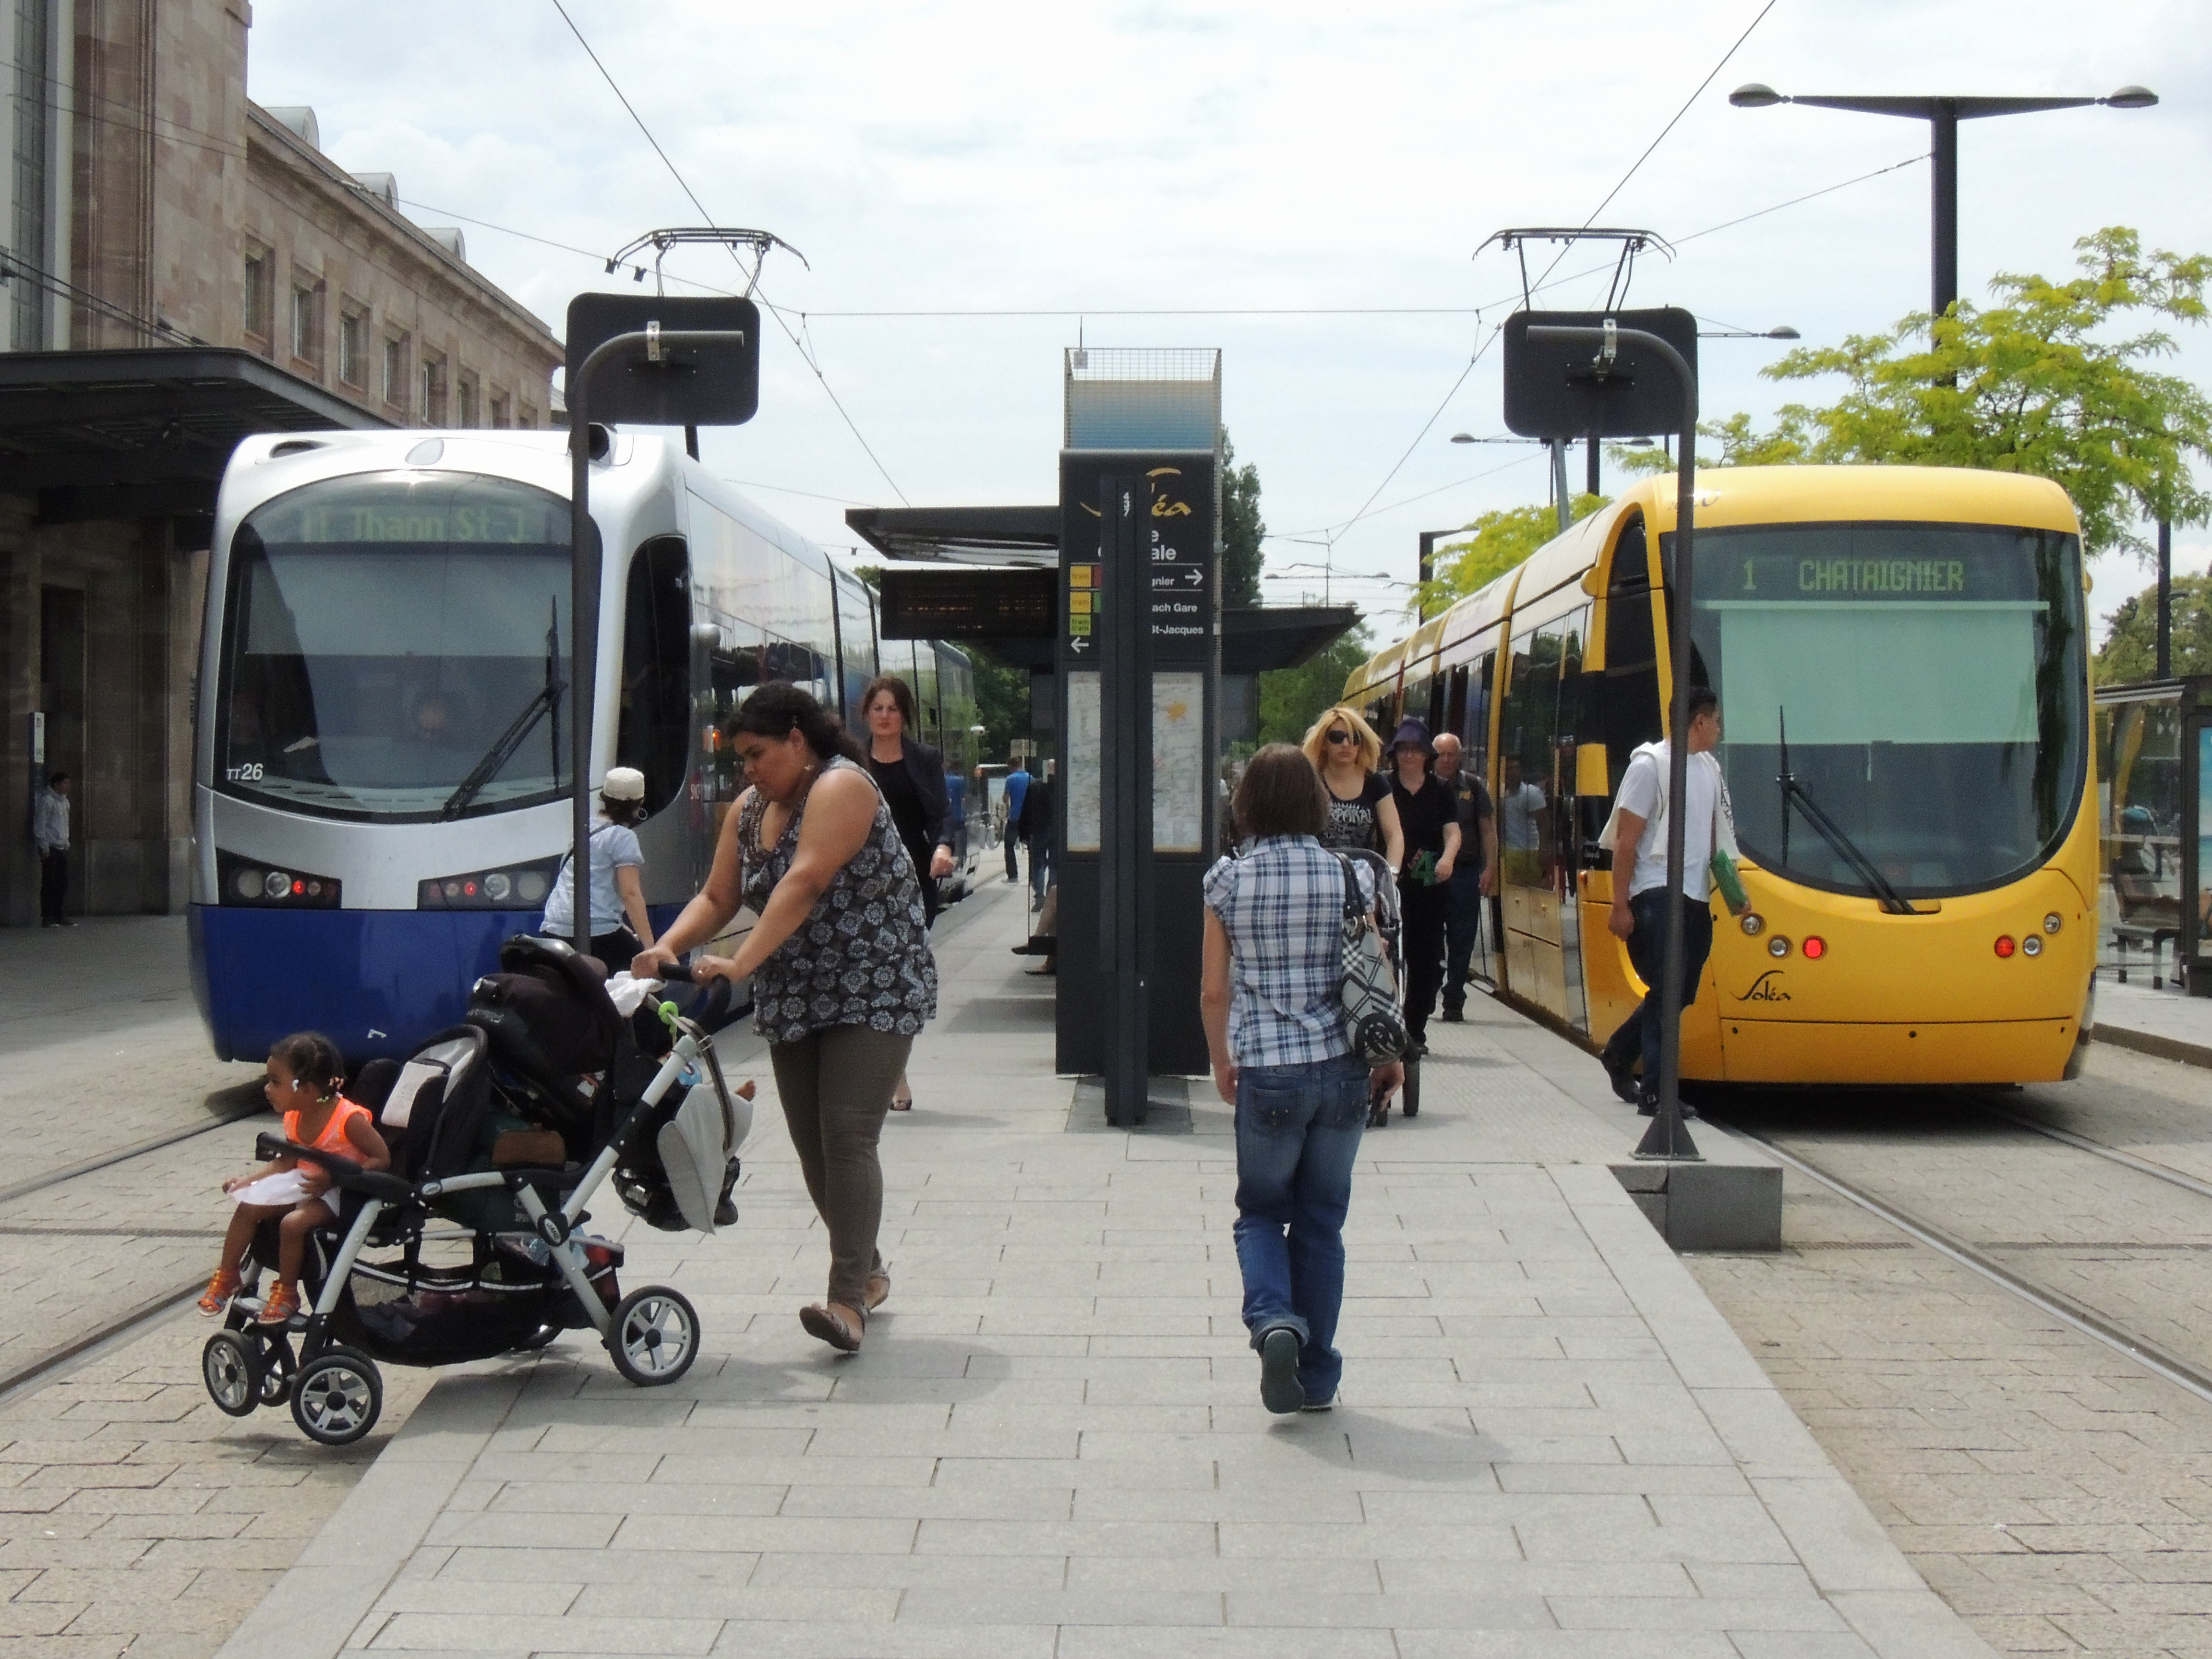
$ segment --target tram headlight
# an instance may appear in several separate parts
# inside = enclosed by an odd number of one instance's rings
[[[534,909],[542,906],[559,865],[558,857],[422,880],[418,885],[418,908],[441,910]],[[618,918],[607,918],[611,924]]]
[[[1790,953],[1790,942],[1786,936],[1777,935],[1769,941],[1767,947],[1770,956],[1778,958],[1784,957]]]
[[[2042,939],[2032,934],[2026,937],[2021,942],[2021,948],[2024,955],[2032,957],[2040,956],[2044,947]]]
[[[1740,920],[1740,925],[1743,933],[1748,936],[1755,937],[1763,932],[1765,925],[1764,918],[1755,912],[1745,914]]]
[[[289,866],[277,866],[218,849],[216,894],[222,905],[295,908],[340,908],[341,884],[337,878],[303,872]]]
[[[2058,912],[2047,913],[2043,921],[2043,927],[2045,933],[2055,934],[2060,931],[2063,925],[2063,918]]]

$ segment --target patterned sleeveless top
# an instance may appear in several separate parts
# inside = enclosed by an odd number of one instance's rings
[[[817,1030],[860,1024],[882,1033],[913,1036],[936,1013],[937,979],[920,890],[910,860],[878,791],[872,824],[864,844],[836,875],[802,925],[760,965],[753,978],[757,1030],[772,1042],[795,1042]],[[753,789],[740,809],[738,832],[744,902],[759,915],[793,861],[807,802],[802,797],[775,846],[763,853],[758,840],[767,799]],[[825,768],[868,774],[842,756]]]

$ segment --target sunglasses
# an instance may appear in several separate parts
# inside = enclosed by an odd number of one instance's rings
[[[1355,735],[1350,732],[1342,728],[1335,728],[1326,733],[1326,741],[1332,745],[1354,744],[1357,740]]]

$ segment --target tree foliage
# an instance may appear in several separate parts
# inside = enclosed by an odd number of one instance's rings
[[[2114,614],[2106,643],[2095,658],[2095,678],[2100,684],[2120,684],[2151,679],[2155,672],[2156,589],[2154,586],[2124,601]],[[2171,667],[2175,675],[2212,674],[2212,575],[2177,575],[2172,580]]]
[[[1267,531],[1260,507],[1261,484],[1255,465],[1236,465],[1233,445],[1224,431],[1223,437],[1221,503],[1222,567],[1222,604],[1224,609],[1256,607],[1261,603],[1260,579],[1263,559],[1262,543]]]
[[[1468,540],[1439,545],[1434,551],[1434,579],[1417,589],[1419,614],[1434,616],[1458,599],[1468,596],[1527,559],[1533,552],[1559,534],[1556,508],[1549,503],[1490,511],[1463,528],[1472,533]],[[1571,498],[1571,520],[1578,522],[1607,504],[1607,496],[1583,494]]]
[[[1998,302],[1984,309],[1961,300],[1942,318],[1913,313],[1888,332],[1849,337],[1839,345],[1796,349],[1762,372],[1774,380],[1799,381],[1839,374],[1847,385],[1843,396],[1828,407],[1785,404],[1767,431],[1741,413],[1700,428],[1721,452],[1699,465],[1882,463],[1975,468],[2047,477],[2065,489],[2079,511],[2088,550],[2149,554],[2142,520],[2200,525],[2212,516],[2212,500],[2191,477],[2191,461],[2212,460],[2212,402],[2192,383],[2151,367],[2177,350],[2166,324],[2203,322],[2212,257],[2143,252],[2136,232],[2112,227],[2076,242],[2080,276],[2056,284],[2038,275],[1999,273],[1990,284]],[[1615,452],[1626,466],[1656,471],[1668,464],[1653,452]]]
[[[989,764],[1006,762],[1012,741],[1031,736],[1030,674],[1026,668],[1004,666],[970,646],[978,721],[986,728],[981,743],[981,759]]]
[[[1259,742],[1299,742],[1319,714],[1337,703],[1350,675],[1372,653],[1365,628],[1356,627],[1310,661],[1296,667],[1264,672],[1259,678]]]

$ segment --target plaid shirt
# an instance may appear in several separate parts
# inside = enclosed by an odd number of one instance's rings
[[[1240,1066],[1279,1066],[1312,1063],[1350,1054],[1353,1048],[1341,994],[1341,927],[1345,893],[1343,867],[1339,859],[1310,836],[1277,836],[1246,842],[1237,857],[1221,860],[1207,872],[1203,887],[1205,903],[1221,921],[1232,945],[1230,1036],[1232,1059]],[[1371,871],[1355,861],[1353,872],[1364,905],[1375,902]]]

